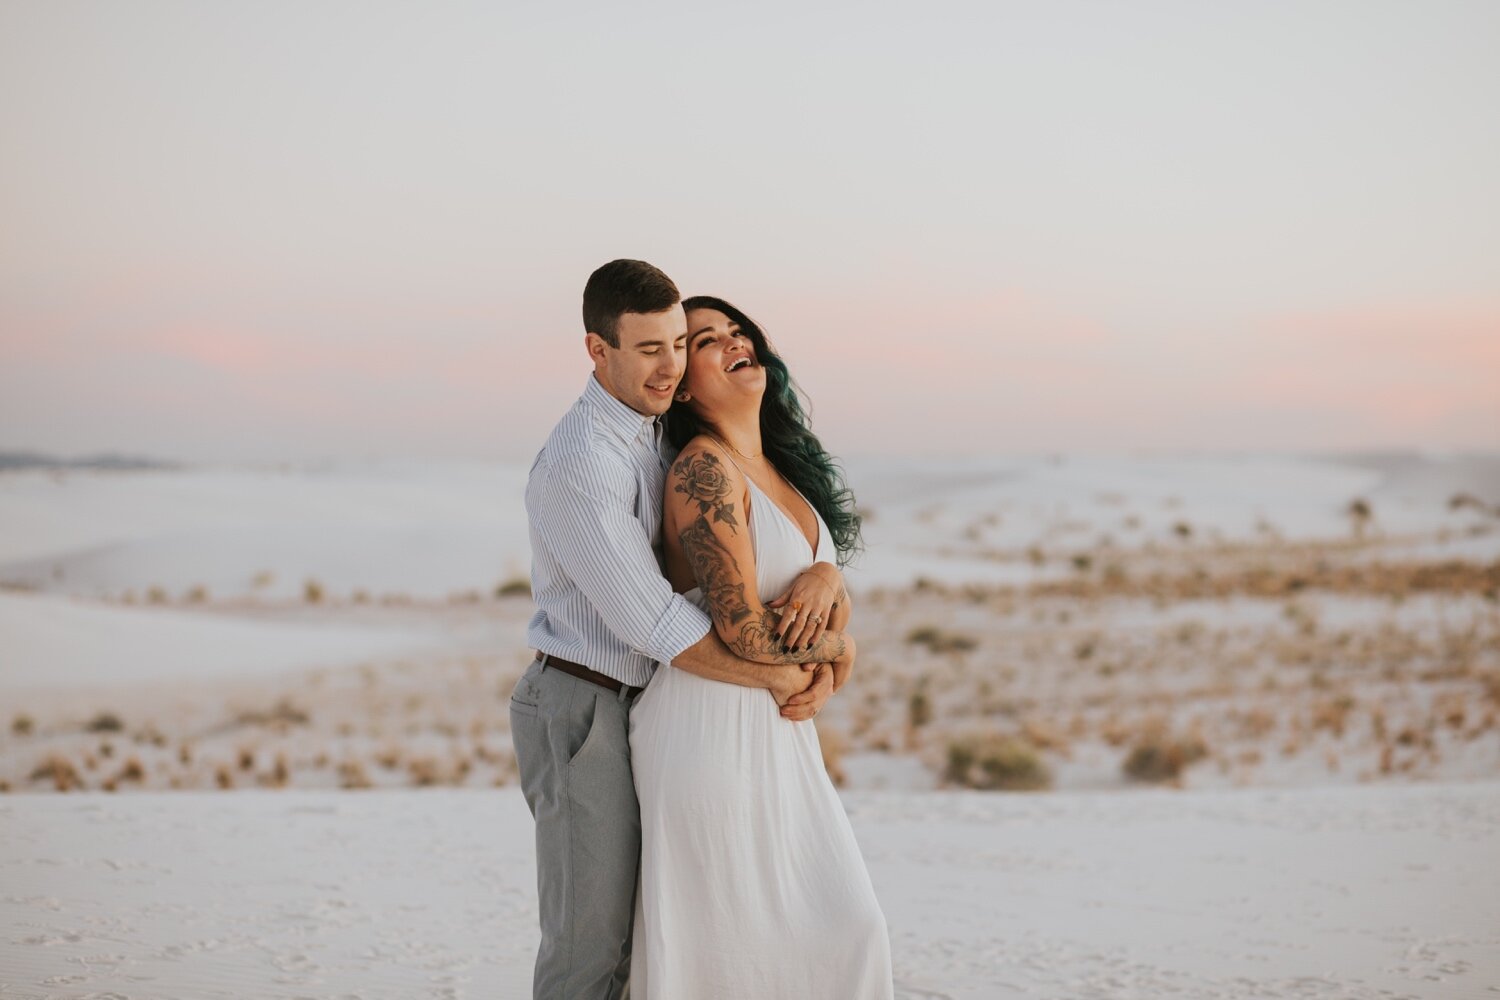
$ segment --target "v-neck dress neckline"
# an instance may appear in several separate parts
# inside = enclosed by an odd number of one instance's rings
[[[772,498],[741,467],[741,471],[750,487],[754,489],[767,504],[774,508],[788,526],[790,526],[806,545],[813,561],[817,562],[817,553],[822,541],[824,529],[821,519],[817,512],[795,486],[791,487],[808,507],[809,512],[814,515],[814,524],[818,542],[810,542],[795,519]]]

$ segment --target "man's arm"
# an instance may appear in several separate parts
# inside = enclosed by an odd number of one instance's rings
[[[798,664],[765,664],[745,660],[731,652],[711,627],[703,638],[686,649],[671,662],[673,666],[705,678],[744,686],[769,689],[779,705],[785,705],[792,696],[803,692],[813,683],[814,675]]]

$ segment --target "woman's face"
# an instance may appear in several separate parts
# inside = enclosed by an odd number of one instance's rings
[[[687,312],[688,346],[687,368],[680,389],[687,392],[700,415],[705,417],[750,403],[758,407],[766,385],[766,373],[756,357],[753,343],[727,315],[715,309],[699,308]]]

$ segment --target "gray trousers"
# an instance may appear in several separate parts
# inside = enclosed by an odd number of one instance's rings
[[[620,1000],[629,979],[630,945],[640,853],[640,821],[629,756],[628,727],[630,699],[534,661],[519,681],[510,702],[511,727],[523,793],[535,821],[541,941],[534,972],[534,1000]]]

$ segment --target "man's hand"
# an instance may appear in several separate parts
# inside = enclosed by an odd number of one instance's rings
[[[831,664],[819,664],[812,678],[812,682],[804,692],[792,696],[781,708],[782,717],[795,722],[811,720],[826,703],[834,690],[833,670]]]
[[[816,681],[816,676],[810,672],[810,668],[817,665],[787,664],[763,668],[769,671],[769,682],[767,686],[779,706],[785,706],[795,696],[807,691]]]

